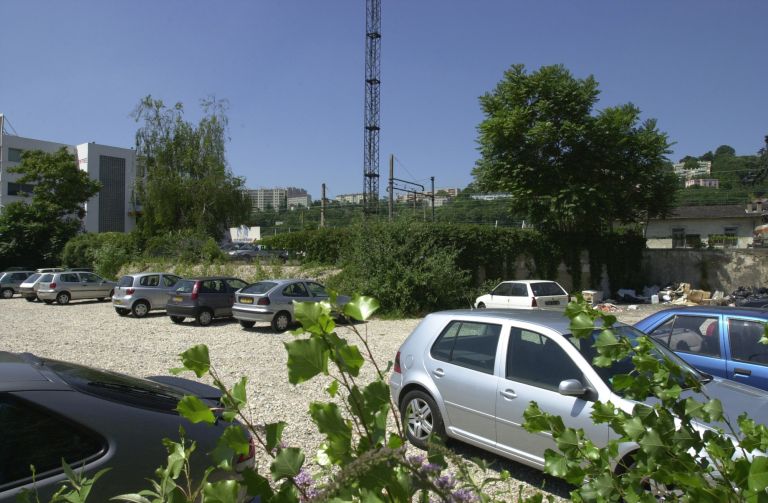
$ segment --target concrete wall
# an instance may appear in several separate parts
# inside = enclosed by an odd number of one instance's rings
[[[656,250],[648,249],[644,254],[643,271],[649,285],[655,284],[661,286],[674,282],[686,282],[697,288],[714,291],[719,290],[729,293],[741,286],[768,286],[768,249],[687,250],[681,249]]]
[[[20,174],[12,173],[8,169],[19,165],[21,163],[9,161],[8,153],[8,149],[33,150],[40,150],[49,153],[54,153],[64,146],[74,154],[74,148],[64,144],[3,134],[0,132],[0,167],[0,205],[5,205],[15,201],[27,200],[26,198],[8,194],[8,182],[16,182],[21,176]]]

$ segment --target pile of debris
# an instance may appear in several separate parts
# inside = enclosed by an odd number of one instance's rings
[[[763,287],[757,288],[739,286],[729,297],[729,303],[736,306],[747,307],[755,307],[764,308],[768,307],[768,288]]]

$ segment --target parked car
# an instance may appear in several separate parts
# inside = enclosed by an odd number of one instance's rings
[[[561,313],[552,311],[498,310],[463,310],[431,313],[416,327],[397,352],[390,380],[391,397],[401,412],[407,437],[416,446],[426,448],[430,434],[451,437],[539,469],[543,469],[545,449],[558,449],[548,433],[529,433],[524,428],[524,412],[531,401],[536,401],[543,411],[562,417],[566,427],[581,428],[596,445],[605,446],[610,438],[617,438],[608,425],[594,423],[591,417],[594,401],[611,402],[629,413],[636,403],[613,391],[610,381],[614,375],[628,373],[635,368],[629,358],[610,367],[594,367],[591,363],[596,353],[593,345],[599,332],[595,331],[592,339],[577,339],[571,335],[568,318]],[[659,343],[655,351],[657,358],[671,358],[687,374],[701,380],[706,395],[695,395],[701,400],[720,399],[726,416],[735,423],[738,415],[745,411],[758,422],[764,422],[768,393],[742,384],[700,373]],[[632,326],[617,323],[613,332],[633,339],[644,335]],[[628,443],[620,445],[615,463],[630,456],[640,446]]]
[[[715,306],[679,306],[657,312],[636,323],[636,327],[649,334],[652,338],[665,344],[691,365],[706,373],[734,380],[749,385],[768,390],[768,346],[759,342],[765,331],[765,326],[768,321],[768,309]]]
[[[125,275],[119,279],[112,296],[112,303],[118,315],[125,316],[131,313],[138,318],[144,318],[150,311],[165,309],[170,293],[181,278],[173,274],[164,272],[147,272]]]
[[[501,282],[488,294],[477,297],[475,307],[479,309],[488,308],[513,309],[557,309],[564,310],[569,301],[569,295],[557,282],[545,280],[518,280]]]
[[[19,294],[28,301],[33,302],[39,300],[37,296],[37,290],[41,279],[46,274],[36,272],[25,279],[19,286]]]
[[[242,245],[239,247],[231,250],[227,252],[231,260],[242,260],[249,262],[255,259],[265,261],[279,261],[285,263],[288,259],[288,252],[284,250],[276,250],[266,249],[256,245]]]
[[[13,297],[13,295],[19,293],[19,288],[22,282],[36,271],[8,271],[0,274],[0,298],[9,299]]]
[[[180,280],[173,289],[166,304],[166,312],[173,323],[181,323],[186,317],[193,317],[199,325],[204,326],[210,325],[214,318],[232,317],[232,307],[235,300],[235,291],[245,287],[248,283],[238,278],[226,277],[202,277],[204,278],[184,279]]]
[[[316,302],[327,300],[329,296],[324,286],[316,282],[302,279],[280,279],[278,280],[265,280],[249,285],[238,292],[232,310],[233,315],[243,328],[251,328],[257,323],[269,323],[274,331],[281,333],[288,329],[294,318],[293,302]],[[349,302],[350,298],[346,296],[337,296],[337,303],[342,304]]]
[[[47,276],[40,280],[37,292],[37,296],[47,304],[55,302],[62,305],[68,304],[70,300],[93,299],[106,300],[112,296],[116,283],[102,278],[94,273],[84,272],[65,271],[52,273],[50,281]]]
[[[199,480],[205,467],[214,464],[205,456],[214,449],[225,428],[231,424],[222,420],[213,425],[193,424],[177,414],[175,408],[183,395],[196,395],[213,408],[219,405],[220,391],[198,382],[170,376],[141,379],[70,363],[24,354],[0,352],[0,421],[3,433],[0,438],[0,503],[12,503],[23,489],[35,490],[40,501],[47,501],[65,479],[61,459],[91,477],[100,469],[111,468],[93,487],[88,501],[108,501],[110,497],[146,488],[158,467],[165,465],[168,455],[163,445],[163,438],[179,441],[179,428],[183,426],[187,440],[198,443],[191,462],[193,479]],[[253,454],[232,460],[240,469],[253,465]],[[34,481],[29,465],[35,466]]]

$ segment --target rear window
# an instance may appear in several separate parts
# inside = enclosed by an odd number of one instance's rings
[[[135,279],[131,276],[124,276],[119,279],[118,284],[119,287],[131,287],[133,284],[133,279]]]
[[[30,465],[34,466],[38,480],[54,473],[62,471],[62,458],[70,465],[79,465],[101,454],[106,446],[106,442],[96,433],[26,401],[5,393],[0,393],[0,421],[4,431],[14,433],[0,435],[0,453],[9,454],[0,456],[0,491],[31,482],[32,476]]]
[[[254,294],[258,295],[267,293],[269,291],[277,285],[277,283],[271,282],[263,281],[252,284],[241,290],[241,293]]]
[[[148,409],[164,412],[174,412],[178,403],[184,395],[175,389],[153,382],[121,374],[96,369],[67,362],[43,359],[45,366],[52,370],[69,385],[81,392],[109,400]]]
[[[545,296],[568,295],[557,283],[551,282],[540,282],[538,283],[532,283],[530,284],[533,295],[537,297],[541,296]]]
[[[44,282],[47,283],[52,281],[53,277],[53,275],[51,274],[45,274],[41,276],[40,281],[40,282]]]
[[[180,293],[191,293],[196,282],[193,280],[183,280],[176,284],[175,292]]]
[[[25,281],[25,283],[34,283],[37,279],[41,277],[41,274],[39,273],[35,273],[28,277]]]

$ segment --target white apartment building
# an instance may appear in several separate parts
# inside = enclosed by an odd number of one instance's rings
[[[364,200],[364,193],[353,193],[351,194],[340,194],[335,196],[334,200],[341,203],[358,204],[362,204]]]
[[[22,153],[26,150],[39,150],[52,153],[63,147],[76,156],[80,169],[88,173],[91,178],[102,183],[102,190],[85,204],[86,214],[82,222],[85,232],[130,232],[135,226],[135,214],[133,206],[133,191],[136,169],[136,156],[134,150],[91,143],[84,143],[76,146],[6,134],[2,127],[3,117],[0,113],[0,207],[11,202],[27,199],[34,186],[22,185],[17,182],[19,174],[12,173],[8,170],[20,163]]]
[[[673,164],[674,173],[679,177],[689,179],[699,177],[709,177],[711,174],[711,161],[697,161],[697,167],[692,169],[685,169],[685,163],[677,163]]]
[[[292,196],[287,197],[287,206],[289,209],[293,209],[301,207],[309,208],[312,203],[311,195],[307,194]]]
[[[250,197],[252,205],[252,209],[257,209],[261,211],[269,209],[276,211],[285,207],[287,203],[287,190],[283,188],[274,188],[270,189],[264,188],[258,189],[249,189],[248,193]]]
[[[719,179],[703,178],[695,178],[693,179],[689,179],[685,181],[685,188],[696,186],[719,189]]]

